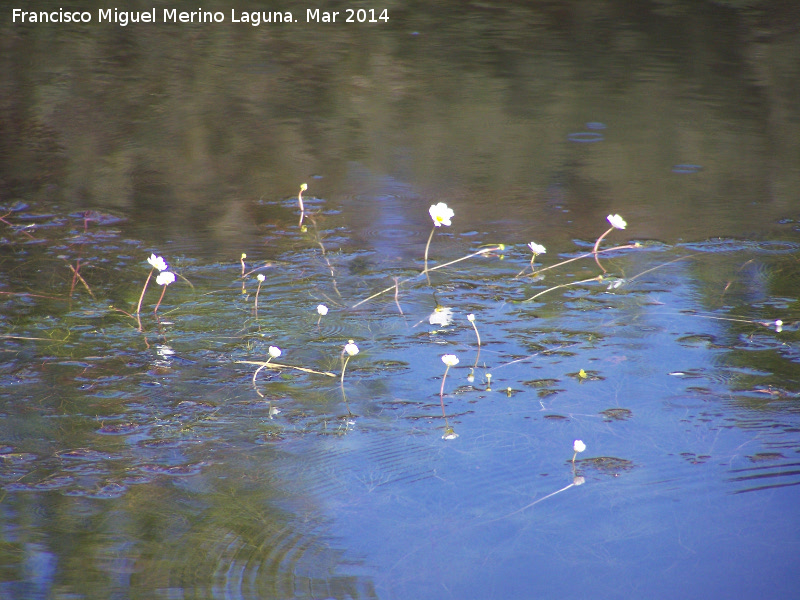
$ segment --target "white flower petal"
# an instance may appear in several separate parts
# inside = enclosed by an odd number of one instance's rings
[[[443,225],[447,226],[451,226],[451,219],[454,215],[454,211],[448,207],[446,203],[441,202],[431,206],[429,210],[430,215],[436,227],[439,227]]]
[[[450,354],[446,354],[441,357],[442,362],[447,366],[450,367],[457,365],[460,362],[457,356]]]
[[[172,283],[177,279],[174,273],[167,271],[161,271],[156,278],[156,283],[159,285],[168,285]]]
[[[433,313],[429,317],[429,323],[432,325],[437,325],[444,327],[450,325],[453,319],[453,313],[451,308],[447,307],[437,307]]]
[[[534,242],[529,242],[528,246],[532,252],[532,253],[537,255],[546,253],[546,248],[542,245],[538,244]]]
[[[168,269],[168,265],[161,256],[153,254],[146,260],[153,267],[160,271],[164,271]]]
[[[625,229],[627,225],[626,221],[618,214],[614,214],[612,215],[608,215],[607,218],[608,222],[615,228],[620,229]]]

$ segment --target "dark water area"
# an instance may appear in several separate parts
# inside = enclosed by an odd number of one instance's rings
[[[86,0],[90,23],[14,23],[13,6],[0,11],[0,598],[277,598],[796,598],[800,519],[800,92],[800,11],[791,1],[741,1],[385,3],[373,6],[376,23],[345,22],[348,6],[332,3],[320,10],[341,12],[336,23],[307,23],[307,7],[285,2],[262,8],[224,1],[207,6],[134,3],[127,11],[155,11],[156,23],[99,23],[100,4]],[[163,10],[220,12],[222,23],[164,23]],[[441,202],[453,210],[452,223],[435,227],[428,209]],[[150,254],[164,257],[175,282],[162,286]],[[236,23],[257,10],[283,22]],[[63,6],[48,0],[34,9],[58,12]]]

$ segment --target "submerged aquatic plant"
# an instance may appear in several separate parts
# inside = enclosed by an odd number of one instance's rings
[[[428,274],[428,256],[430,244],[432,240],[433,235],[437,228],[441,227],[442,225],[449,226],[451,225],[451,219],[454,215],[454,211],[448,207],[446,203],[440,202],[439,204],[433,205],[429,208],[429,213],[433,221],[434,225],[426,245],[424,257],[424,273]]]
[[[141,305],[148,285],[153,273],[157,270],[161,272],[168,270],[168,265],[161,256],[158,256],[153,253],[146,261],[151,265],[151,269],[145,282],[137,305],[136,314],[140,314]]]

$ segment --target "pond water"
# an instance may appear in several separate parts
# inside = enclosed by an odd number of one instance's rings
[[[581,7],[558,3],[442,5],[391,3],[386,24],[237,26],[229,21],[212,25],[20,25],[4,20],[0,172],[0,341],[0,597],[13,599],[94,598],[796,598],[800,535],[800,204],[799,17],[791,6],[663,1],[633,8],[626,1]],[[161,287],[147,257],[161,255],[178,279]],[[442,201],[454,211],[451,224],[435,227],[428,209]],[[606,215],[622,214],[626,228],[612,228]],[[547,249],[533,257],[530,241]]]

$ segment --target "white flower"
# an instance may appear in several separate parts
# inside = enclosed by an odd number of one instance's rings
[[[328,311],[328,307],[327,306],[323,304],[319,304],[316,308],[317,311],[319,315],[323,316],[327,315]]]
[[[581,440],[575,440],[573,446],[574,452],[576,453],[580,453],[586,450],[586,446],[584,442]]]
[[[349,340],[347,344],[345,345],[344,350],[349,356],[353,356],[359,353],[359,348],[354,342],[354,340]]]
[[[268,351],[269,355],[273,358],[277,358],[281,356],[282,352],[281,349],[275,346],[269,346]]]
[[[452,308],[437,306],[434,312],[429,317],[429,323],[432,325],[438,325],[444,327],[449,326],[453,319]]]
[[[168,265],[161,256],[153,254],[146,260],[152,267],[160,271],[164,271],[168,269]]]
[[[451,222],[450,220],[454,215],[454,211],[448,207],[446,203],[441,202],[431,206],[429,210],[430,215],[436,227],[440,227],[442,225],[450,226]]]
[[[474,314],[471,313],[467,315],[467,320],[471,322],[473,322],[475,321],[475,317]]]
[[[262,274],[258,274],[256,277],[256,279],[260,282],[258,283],[263,283],[265,280],[265,276]]]
[[[448,426],[445,430],[444,435],[443,433],[442,439],[447,441],[456,439],[456,438],[460,436],[454,431],[452,427]]]
[[[615,228],[620,229],[625,229],[627,225],[626,221],[618,214],[614,214],[612,215],[608,215],[607,219],[610,224]]]
[[[448,367],[453,367],[459,363],[458,357],[452,354],[446,354],[441,357],[442,362]]]
[[[529,242],[528,246],[534,255],[537,255],[546,253],[546,248],[542,245],[538,244],[534,242]]]
[[[166,271],[161,271],[156,278],[156,282],[158,285],[162,285],[166,286],[172,283],[176,280],[176,276],[172,272]]]

